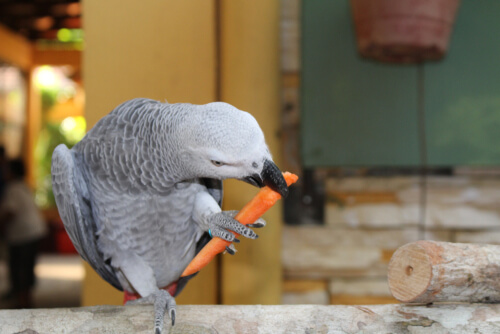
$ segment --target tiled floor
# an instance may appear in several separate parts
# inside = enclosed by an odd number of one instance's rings
[[[33,295],[35,307],[40,308],[69,307],[74,307],[79,306],[83,279],[84,275],[84,270],[81,258],[76,255],[41,255],[38,260],[35,270],[37,278],[37,283]],[[7,280],[8,271],[6,262],[0,260],[0,294],[3,294],[8,288],[8,278]],[[8,308],[8,304],[4,303],[0,301],[0,308]]]

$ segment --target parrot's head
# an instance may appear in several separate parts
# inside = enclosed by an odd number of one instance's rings
[[[191,176],[221,179],[235,178],[246,182],[258,187],[268,186],[279,193],[284,197],[288,194],[288,188],[280,170],[273,161],[264,138],[264,134],[253,116],[226,103],[215,102],[204,105],[197,106],[196,110],[189,116],[189,121],[181,128],[183,139],[187,144],[183,149],[184,165],[190,172]]]

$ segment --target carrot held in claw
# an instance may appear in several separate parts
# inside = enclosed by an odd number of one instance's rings
[[[266,186],[261,189],[254,198],[243,207],[234,218],[242,224],[246,225],[254,223],[259,218],[281,198],[281,195]],[[209,241],[205,246],[188,265],[182,274],[181,277],[189,276],[199,271],[204,267],[218,254],[224,251],[231,243],[231,242],[216,237]],[[284,172],[283,175],[288,186],[294,183],[298,180],[298,176],[292,173]],[[237,233],[231,232],[237,237]]]

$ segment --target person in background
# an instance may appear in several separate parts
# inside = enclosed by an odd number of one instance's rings
[[[7,182],[0,206],[0,228],[3,232],[2,234],[8,247],[8,258],[10,285],[10,290],[9,295],[12,303],[11,307],[16,308],[28,308],[32,307],[32,289],[35,283],[35,278],[34,269],[39,243],[47,233],[47,227],[34,201],[32,192],[24,182],[25,168],[23,161],[19,159],[8,161],[6,176]]]

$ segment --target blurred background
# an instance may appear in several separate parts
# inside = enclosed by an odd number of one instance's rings
[[[0,143],[5,149],[7,159],[22,158],[27,168],[26,179],[48,231],[41,245],[35,270],[37,281],[33,291],[33,307],[60,307],[103,304],[121,304],[123,295],[104,282],[80,260],[65,232],[55,206],[50,183],[50,157],[55,146],[62,142],[71,147],[102,117],[127,98],[146,97],[163,101],[201,103],[224,101],[253,114],[261,126],[278,165],[301,176],[288,198],[264,216],[268,223],[257,241],[242,241],[235,256],[222,255],[199,274],[177,299],[179,304],[373,304],[398,302],[390,296],[386,280],[387,265],[394,251],[401,245],[421,239],[500,244],[500,44],[498,40],[500,2],[492,0],[432,1],[352,0],[329,1],[283,0],[194,0],[190,1],[120,0],[0,0]],[[225,184],[224,209],[240,209],[257,192],[253,187],[229,180]],[[6,239],[0,237],[0,294],[9,291]],[[12,308],[7,299],[1,300],[0,307]]]

